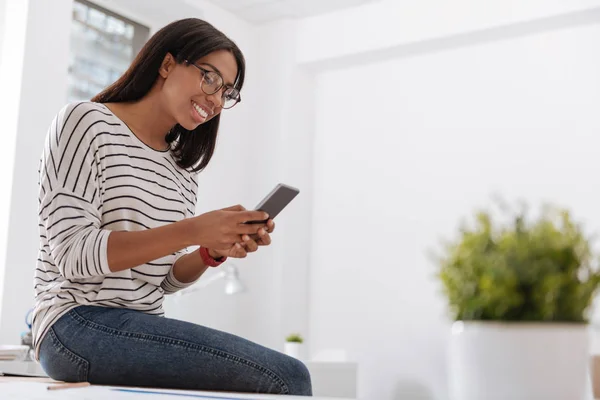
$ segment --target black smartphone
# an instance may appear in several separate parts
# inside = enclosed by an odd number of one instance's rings
[[[269,219],[273,219],[296,197],[299,193],[299,189],[282,183],[279,183],[253,210],[264,211],[269,215]],[[266,223],[266,219],[262,221],[248,221],[247,224],[255,224]]]

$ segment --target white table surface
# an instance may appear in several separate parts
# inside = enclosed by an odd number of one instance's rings
[[[186,399],[221,400],[306,400],[307,397],[298,396],[280,395],[246,394],[218,392],[172,390],[158,389],[103,386],[93,386],[56,390],[47,390],[48,386],[58,384],[34,378],[18,378],[0,377],[0,399],[22,400],[71,399],[102,400],[106,399],[117,400],[181,400]],[[332,400],[331,398],[321,397],[311,397],[312,400]]]

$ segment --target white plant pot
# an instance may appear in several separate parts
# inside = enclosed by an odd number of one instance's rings
[[[451,400],[534,400],[592,400],[589,376],[590,351],[589,353],[590,333],[587,325],[550,323],[455,322],[452,327],[452,336],[449,351],[449,387]]]
[[[301,360],[303,357],[302,351],[303,349],[303,345],[302,343],[294,342],[285,342],[284,347],[284,353],[287,355]]]

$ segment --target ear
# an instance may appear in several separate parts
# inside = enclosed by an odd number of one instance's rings
[[[175,66],[176,64],[175,60],[171,53],[167,53],[164,58],[159,69],[159,73],[162,78],[166,78],[171,72]]]

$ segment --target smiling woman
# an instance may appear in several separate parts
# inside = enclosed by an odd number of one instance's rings
[[[146,124],[155,128],[146,134],[146,140],[163,148],[174,142],[174,151],[182,168],[194,167],[195,172],[201,170],[209,163],[214,151],[221,112],[226,96],[230,96],[229,89],[234,89],[238,97],[244,82],[245,72],[245,59],[239,48],[228,38],[208,23],[195,19],[185,19],[163,28],[146,44],[125,74],[112,85],[91,100],[95,102],[105,103],[116,115],[127,114],[128,109],[137,114],[143,109],[151,110],[148,116],[161,125]],[[217,75],[220,79],[220,87],[212,85],[212,91],[206,94],[204,77],[191,67],[189,60],[196,65],[205,64],[211,73],[210,79]],[[194,102],[206,110],[207,118],[199,117],[195,112]],[[227,78],[227,87],[222,81]],[[229,104],[230,109],[237,101]],[[123,120],[131,127],[130,121]]]
[[[237,45],[210,24],[198,19],[183,19],[164,27],[149,40],[120,79],[89,101],[66,105],[51,122],[40,163],[39,214],[40,244],[34,282],[36,297],[32,329],[36,356],[52,379],[106,384],[304,395],[312,394],[309,372],[300,361],[236,336],[197,325],[163,317],[163,297],[193,284],[210,267],[217,267],[229,257],[241,258],[271,243],[274,222],[264,213],[233,206],[194,216],[198,191],[197,174],[209,163],[214,151],[221,112],[239,103],[245,74],[245,60]],[[189,246],[199,246],[199,251],[185,252]],[[244,223],[264,219],[263,225]]]

